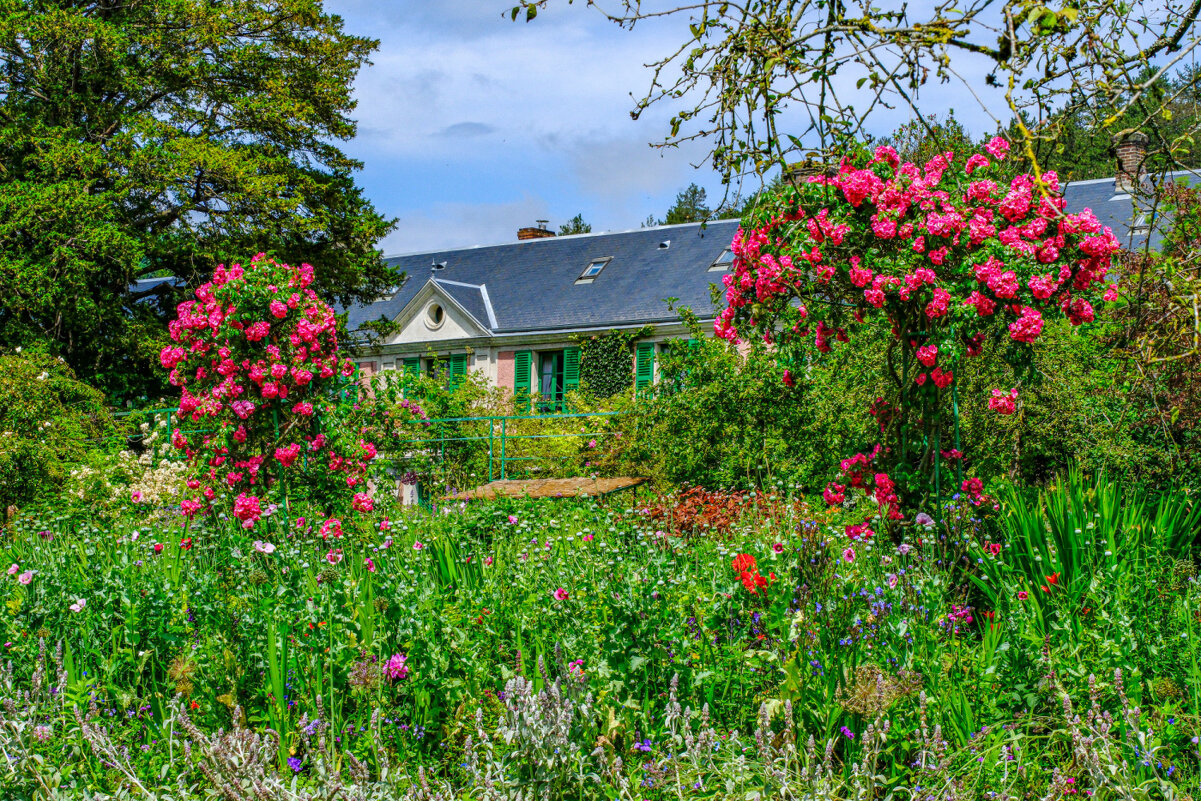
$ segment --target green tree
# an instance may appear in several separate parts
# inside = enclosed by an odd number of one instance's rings
[[[336,146],[353,135],[351,83],[377,42],[345,33],[341,18],[324,12],[320,0],[281,0],[273,2],[187,0],[83,3],[72,0],[0,1],[0,297],[0,343],[11,346],[47,341],[81,375],[116,395],[156,386],[155,355],[165,338],[165,322],[190,285],[204,281],[214,265],[235,255],[267,250],[316,267],[315,290],[339,304],[372,298],[397,281],[373,246],[392,227],[363,196],[351,177],[359,165]]]
[[[559,228],[558,235],[563,236],[568,235],[588,233],[592,232],[592,226],[584,220],[582,214],[577,214],[570,220]]]
[[[689,186],[679,192],[672,207],[668,210],[665,218],[658,224],[667,225],[705,221],[711,217],[713,211],[707,206],[706,190],[692,182]]]

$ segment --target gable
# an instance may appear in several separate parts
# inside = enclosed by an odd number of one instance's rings
[[[396,319],[400,327],[397,332],[385,340],[386,345],[399,345],[484,337],[490,333],[453,297],[434,281],[430,279],[406,304]]]

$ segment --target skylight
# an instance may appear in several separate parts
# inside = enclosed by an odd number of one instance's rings
[[[601,272],[607,264],[611,261],[612,257],[604,257],[600,258],[595,258],[590,261],[580,276],[576,283],[591,283]]]
[[[731,249],[727,247],[712,264],[709,268],[709,271],[725,271],[730,268],[734,261],[734,255]]]

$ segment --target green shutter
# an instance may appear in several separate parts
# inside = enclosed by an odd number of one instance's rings
[[[564,388],[565,392],[569,392],[578,389],[579,384],[580,366],[580,348],[567,348],[564,352]]]
[[[403,397],[408,398],[415,389],[420,376],[421,362],[420,357],[411,357],[403,359],[402,366],[402,393]]]
[[[514,395],[519,411],[528,411],[531,386],[532,351],[519,351],[514,354]]]
[[[448,382],[448,389],[452,392],[463,383],[467,373],[467,354],[454,354],[450,356]]]
[[[643,342],[637,344],[636,353],[635,384],[636,390],[641,390],[652,386],[654,375],[654,362],[655,344],[651,342]]]

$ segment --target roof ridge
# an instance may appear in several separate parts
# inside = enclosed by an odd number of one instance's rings
[[[615,231],[606,231],[547,237],[490,244],[480,244],[463,247],[413,251],[382,256],[386,261],[425,255],[434,255],[475,249],[513,247],[568,240],[623,235],[654,231],[673,230],[690,227],[708,226],[729,223],[741,223],[738,219],[731,218],[698,222],[658,226],[650,228],[638,228]]]

